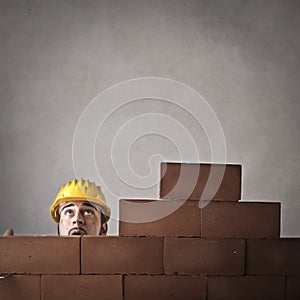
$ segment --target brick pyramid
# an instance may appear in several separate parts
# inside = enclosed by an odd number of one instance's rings
[[[84,236],[80,237],[0,237],[0,280],[0,299],[39,299],[48,300],[73,299],[121,299],[125,300],[144,299],[197,299],[201,300],[270,299],[300,300],[300,238],[280,238],[280,203],[262,202],[238,202],[241,198],[241,165],[217,165],[197,164],[163,163],[161,167],[160,200],[142,199],[120,199],[120,209],[119,236],[97,237]],[[224,175],[212,201],[199,200],[209,177],[211,168],[223,170]],[[197,174],[193,190],[189,191],[194,173]]]

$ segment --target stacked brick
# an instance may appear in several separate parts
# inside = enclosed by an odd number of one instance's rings
[[[0,272],[5,278],[0,280],[0,299],[39,299],[48,300],[73,299],[120,299],[124,300],[147,299],[194,299],[203,300],[268,299],[295,300],[300,299],[300,238],[280,238],[280,203],[246,202],[239,202],[241,190],[241,167],[236,165],[226,166],[224,176],[214,201],[208,202],[198,200],[204,188],[210,166],[204,164],[205,175],[199,173],[199,181],[188,198],[183,200],[182,187],[177,195],[171,187],[177,182],[179,169],[186,168],[188,172],[196,165],[170,164],[163,164],[160,194],[161,200],[120,200],[120,213],[119,236],[101,237],[0,237]],[[190,178],[185,178],[180,184],[184,184]]]

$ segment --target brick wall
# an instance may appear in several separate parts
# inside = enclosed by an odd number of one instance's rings
[[[194,299],[203,300],[268,299],[295,300],[300,299],[300,238],[280,238],[280,203],[274,203],[225,201],[226,197],[224,190],[220,196],[223,201],[213,201],[204,206],[202,202],[191,199],[187,201],[162,199],[158,201],[148,200],[120,200],[120,213],[119,236],[103,237],[19,237],[0,237],[0,273],[6,278],[0,279],[0,299],[34,299],[50,300],[71,299],[120,299],[124,300],[145,299]],[[164,218],[152,221],[146,218],[152,213],[172,210],[178,208]],[[128,221],[137,216],[148,222],[136,223]],[[163,180],[167,180],[166,173]]]

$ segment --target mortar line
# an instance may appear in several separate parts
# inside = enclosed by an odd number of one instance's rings
[[[162,250],[162,263],[163,275],[165,275],[165,238],[167,237],[163,237]]]
[[[200,199],[200,238],[204,237],[203,236],[203,227],[202,229],[203,225],[203,200]]]
[[[126,299],[125,298],[125,274],[122,274],[122,300]]]
[[[208,280],[207,276],[208,275],[204,276],[205,282],[205,300],[209,299],[208,298]]]
[[[43,300],[42,297],[43,299],[42,294],[42,278],[43,274],[40,274],[40,298],[39,296],[40,300]]]
[[[82,252],[82,236],[80,237],[79,246],[79,274],[82,275],[82,265],[81,267],[82,261],[82,254],[81,256]]]
[[[286,273],[284,276],[284,299],[287,299],[287,279],[288,275]]]
[[[248,245],[248,241],[246,237],[244,240],[244,265],[243,272],[243,276],[247,276],[247,255]]]

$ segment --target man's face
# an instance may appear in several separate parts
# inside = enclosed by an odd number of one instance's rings
[[[59,227],[59,234],[63,236],[82,235],[99,235],[101,227],[104,225],[101,222],[101,213],[99,209],[91,203],[83,201],[75,201],[73,202],[69,202],[62,204],[59,210],[60,214]]]

